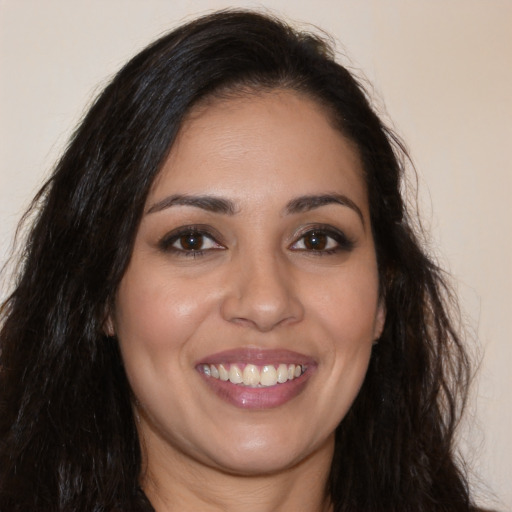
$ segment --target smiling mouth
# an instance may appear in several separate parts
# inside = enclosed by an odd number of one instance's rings
[[[208,388],[224,401],[238,408],[260,411],[282,406],[293,400],[305,390],[317,367],[317,363],[311,356],[284,349],[266,350],[255,347],[236,348],[209,355],[196,363],[195,368]]]
[[[260,365],[241,363],[222,363],[218,364],[203,364],[198,367],[199,371],[208,377],[237,385],[255,388],[271,387],[297,379],[306,372],[308,366],[297,364],[289,364],[285,363]]]

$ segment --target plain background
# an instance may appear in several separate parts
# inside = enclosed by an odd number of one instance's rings
[[[510,198],[512,191],[512,0],[270,0],[265,3],[212,0],[0,0],[0,264],[6,261],[17,221],[49,171],[90,101],[114,73],[131,56],[156,37],[185,20],[208,10],[233,6],[264,8],[298,22],[318,25],[336,37],[342,61],[368,80],[378,109],[407,142],[419,175],[419,201],[426,227],[432,232],[432,249],[457,282],[472,350],[481,360],[466,421],[461,432],[463,451],[468,459],[481,503],[512,511],[512,327],[512,210]],[[1,296],[5,296],[9,284],[4,274]]]

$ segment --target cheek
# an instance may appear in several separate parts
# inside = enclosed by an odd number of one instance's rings
[[[368,341],[373,342],[379,315],[378,281],[377,272],[369,268],[353,271],[341,272],[336,276],[326,281],[323,287],[319,289],[314,301],[318,305],[314,308],[321,322],[331,333],[334,339],[340,344],[346,346],[354,343],[355,347]]]
[[[131,265],[122,280],[116,298],[115,319],[114,323],[127,376],[133,391],[138,400],[151,414],[156,412],[156,418],[171,405],[175,409],[179,407],[179,393],[169,393],[170,389],[183,391],[187,389],[187,375],[191,371],[194,354],[189,343],[212,308],[212,298],[206,294],[198,295],[198,288],[193,283],[181,280],[153,262],[153,265]],[[198,296],[203,300],[198,301]],[[144,271],[138,271],[142,267]]]
[[[378,283],[377,272],[372,271],[373,267],[369,266],[359,272],[352,270],[345,273],[340,271],[337,277],[324,282],[323,293],[316,294],[317,306],[313,309],[316,315],[317,325],[321,327],[321,333],[326,341],[322,345],[322,361],[324,361],[324,374],[329,377],[321,383],[326,392],[321,398],[323,410],[331,410],[334,427],[343,418],[358,393],[366,374],[376,330],[379,315],[378,296]]]
[[[147,271],[143,273],[127,272],[121,283],[117,297],[115,321],[118,336],[126,348],[149,352],[179,348],[193,333],[201,318],[209,308],[209,300],[203,296],[201,301],[197,300],[198,295],[192,283],[169,278],[156,270],[152,273]]]

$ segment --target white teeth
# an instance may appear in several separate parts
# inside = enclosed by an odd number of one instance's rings
[[[281,363],[278,367],[277,372],[277,380],[279,383],[283,383],[287,381],[288,379],[288,369],[286,365]]]
[[[260,382],[262,386],[272,386],[276,385],[278,381],[277,376],[277,372],[274,366],[270,365],[265,365],[262,369]]]
[[[229,381],[235,384],[238,384],[243,382],[243,376],[241,371],[238,367],[238,366],[234,364],[230,366],[229,375]]]
[[[229,374],[224,365],[220,364],[219,366],[218,364],[218,368],[220,380],[225,381],[227,381],[229,378]]]
[[[235,364],[202,365],[203,372],[206,376],[225,381],[229,381],[234,384],[241,384],[251,387],[269,387],[277,384],[281,384],[299,377],[306,371],[306,367],[300,365],[280,363],[277,367],[273,365],[266,365],[259,367],[253,364],[246,364],[242,371],[239,365]]]
[[[258,385],[260,380],[260,372],[256,366],[251,364],[247,364],[243,371],[243,383],[247,386],[253,386],[253,387]]]

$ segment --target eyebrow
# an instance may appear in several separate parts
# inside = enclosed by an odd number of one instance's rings
[[[198,196],[177,194],[169,196],[154,204],[147,210],[147,214],[158,212],[173,206],[190,206],[202,209],[214,213],[218,213],[232,215],[236,212],[236,208],[233,202],[227,199],[205,195]]]
[[[190,206],[202,209],[213,213],[217,213],[229,215],[234,215],[237,211],[235,203],[229,199],[207,195],[195,195],[177,194],[168,196],[149,207],[146,213],[148,214],[158,212],[174,206]],[[295,214],[310,211],[320,207],[332,204],[336,204],[350,208],[359,216],[364,227],[365,224],[364,217],[360,208],[351,199],[344,195],[334,193],[332,194],[310,195],[297,197],[289,202],[285,208],[285,214]]]
[[[287,214],[292,214],[305,212],[327,205],[336,204],[350,208],[358,215],[364,227],[365,224],[364,217],[361,210],[354,201],[344,195],[332,193],[334,194],[311,195],[299,197],[290,201],[287,205],[285,210]]]

